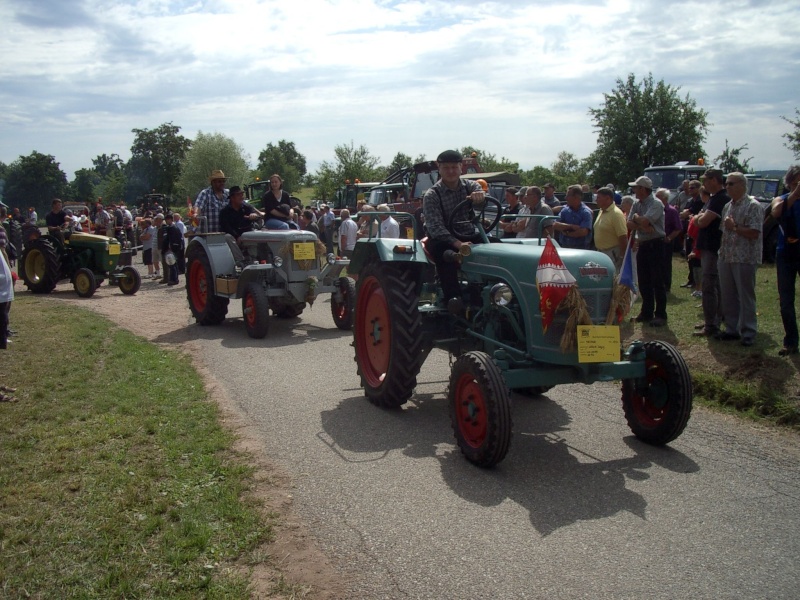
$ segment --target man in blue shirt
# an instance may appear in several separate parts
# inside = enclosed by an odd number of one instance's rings
[[[579,248],[586,249],[590,248],[593,219],[593,212],[582,202],[583,192],[580,185],[573,185],[568,188],[565,200],[566,204],[558,214],[559,219],[553,226],[560,246],[566,248]]]

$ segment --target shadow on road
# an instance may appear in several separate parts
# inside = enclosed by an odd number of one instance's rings
[[[569,429],[570,417],[565,409],[545,397],[517,402],[512,448],[505,460],[493,469],[480,469],[465,460],[455,445],[445,399],[438,395],[416,395],[401,411],[375,408],[364,397],[346,398],[335,409],[323,412],[320,439],[345,461],[356,462],[382,460],[394,449],[414,458],[435,458],[439,462],[443,481],[461,498],[482,506],[495,506],[510,499],[528,510],[532,525],[543,537],[578,521],[607,518],[623,510],[645,520],[647,504],[642,495],[625,487],[628,480],[640,481],[650,479],[653,466],[677,473],[693,473],[699,470],[698,465],[684,454],[669,447],[657,448],[642,443],[632,436],[624,438],[625,448],[615,445],[608,446],[619,450],[619,458],[602,458],[592,455],[589,444],[577,447],[558,434]]]

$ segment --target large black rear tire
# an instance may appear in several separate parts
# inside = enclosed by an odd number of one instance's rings
[[[217,325],[224,321],[227,314],[229,299],[215,295],[214,282],[209,260],[201,246],[193,246],[187,257],[187,267],[186,282],[187,296],[191,312],[199,325]]]
[[[354,328],[355,356],[359,376],[366,395],[374,405],[392,408],[399,407],[409,399],[416,386],[416,379],[424,358],[421,316],[418,309],[416,288],[413,271],[393,265],[374,263],[365,267],[359,275]]]
[[[462,355],[453,363],[448,394],[448,403],[450,407],[451,422],[458,445],[466,458],[471,462],[481,467],[491,467],[503,460],[509,450],[512,434],[512,424],[510,395],[502,374],[488,354],[476,350]]]
[[[25,249],[18,267],[18,271],[25,284],[32,293],[51,293],[55,288],[60,278],[61,258],[53,242],[45,238],[35,238],[26,242]]]
[[[691,378],[685,361],[678,351],[671,345],[660,341],[645,342],[647,389],[637,389],[635,380],[623,380],[622,393],[622,403],[626,419],[631,430],[638,439],[653,445],[664,445],[675,439],[682,433],[688,422],[692,407],[693,392]]]

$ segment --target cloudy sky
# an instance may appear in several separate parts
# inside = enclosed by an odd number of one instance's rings
[[[313,171],[340,144],[364,145],[386,165],[398,151],[433,158],[446,147],[473,146],[520,163],[522,168],[551,164],[561,150],[585,158],[597,145],[587,108],[599,106],[618,78],[652,75],[690,95],[709,115],[711,131],[704,148],[711,159],[723,151],[726,139],[733,148],[748,143],[754,169],[784,169],[793,159],[781,136],[791,128],[780,116],[794,117],[800,102],[800,2],[770,0],[685,2],[658,0],[425,1],[397,0],[0,0],[0,161],[8,163],[35,150],[55,157],[70,179],[98,155],[115,153],[128,160],[135,128],[153,128],[171,120],[190,139],[199,131],[229,135],[249,153],[253,167],[261,149],[282,139],[293,141]]]

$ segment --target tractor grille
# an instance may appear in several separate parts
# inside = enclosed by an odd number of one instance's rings
[[[597,325],[605,323],[611,297],[611,290],[605,289],[600,290],[582,291],[582,295],[585,301],[593,323]],[[569,315],[566,311],[559,311],[545,334],[544,339],[546,345],[559,345],[565,329],[567,319]]]

